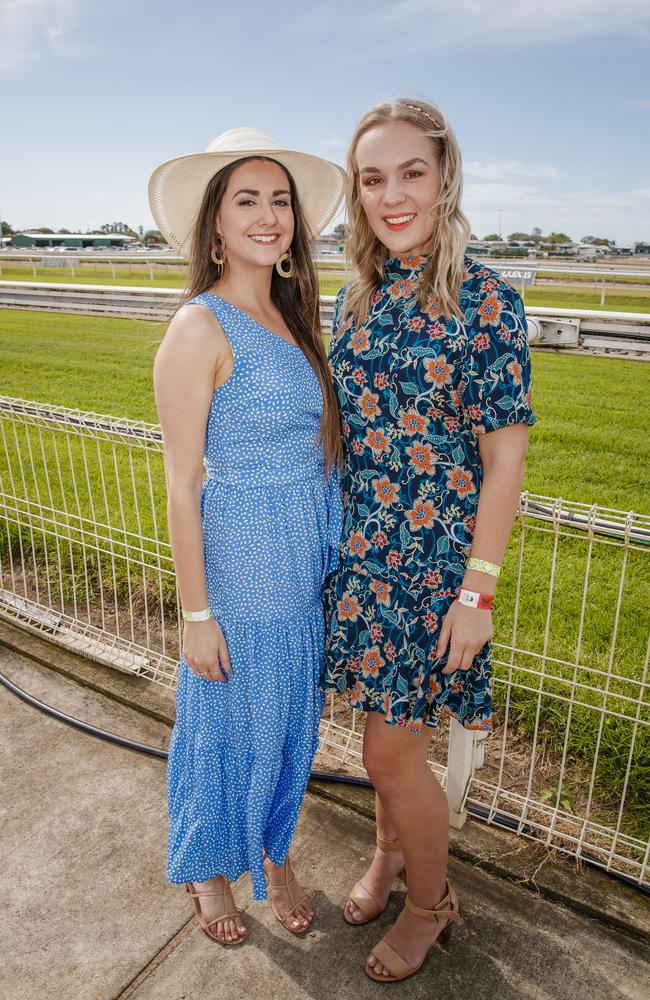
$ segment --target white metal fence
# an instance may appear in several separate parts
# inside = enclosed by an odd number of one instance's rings
[[[504,823],[519,833],[623,875],[639,884],[650,885],[649,801],[650,753],[649,638],[648,634],[650,517],[523,493],[499,592],[495,619],[494,672],[495,726],[491,736],[466,731],[454,722],[435,731],[430,764],[446,786],[452,824],[461,826],[468,809],[490,822]],[[181,630],[172,558],[167,538],[162,438],[157,425],[0,396],[0,615],[102,664],[140,675],[169,688],[174,688]],[[318,767],[361,774],[362,713],[350,711],[344,698],[331,698],[322,721]]]

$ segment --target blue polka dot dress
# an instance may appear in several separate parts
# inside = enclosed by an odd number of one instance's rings
[[[193,674],[181,656],[176,701],[176,720],[170,743],[167,776],[169,826],[167,877],[170,882],[205,881],[222,874],[233,880],[250,870],[255,899],[266,899],[263,851],[280,866],[288,853],[317,745],[324,695],[320,682],[324,647],[323,582],[337,564],[342,514],[336,473],[325,477],[322,448],[316,444],[322,409],[321,385],[301,349],[270,331],[220,297],[206,291],[190,301],[213,311],[231,343],[235,366],[228,381],[213,393],[206,431],[205,456],[207,473],[201,500],[207,590],[211,609],[224,631],[233,670],[228,682],[207,681]]]

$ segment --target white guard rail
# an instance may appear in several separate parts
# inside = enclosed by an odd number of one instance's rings
[[[32,282],[18,282],[0,281],[0,307],[19,309],[51,311],[166,321],[170,318],[182,294],[180,289]],[[650,314],[603,312],[597,310],[557,309],[548,307],[528,306],[526,310],[531,346],[617,352],[650,358]],[[328,330],[331,324],[335,296],[321,296],[321,320],[323,329]]]
[[[444,724],[434,733],[430,765],[446,787],[452,825],[461,826],[469,809],[489,822],[498,822],[558,850],[616,872],[639,885],[650,886],[648,803],[650,719],[648,608],[649,517],[559,499],[523,494],[499,589],[494,650],[495,725],[491,737]],[[166,500],[161,435],[157,425],[0,396],[0,616],[97,662],[97,670],[112,666],[173,689],[175,684],[181,624],[165,515]],[[363,717],[338,696],[330,698],[322,723],[318,767],[363,775],[361,756]]]

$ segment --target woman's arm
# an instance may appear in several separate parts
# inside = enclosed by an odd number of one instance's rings
[[[471,551],[472,556],[498,564],[502,564],[513,525],[523,480],[528,437],[528,426],[523,423],[479,435],[479,450],[484,472],[477,511],[476,522]],[[458,669],[468,669],[484,644],[492,639],[492,611],[466,607],[454,601],[443,622],[436,652],[437,657],[443,656],[449,647],[448,662],[442,672],[448,674]],[[467,570],[463,579],[462,588],[488,594],[495,594],[497,578],[481,572]]]
[[[189,305],[174,316],[157,353],[154,365],[154,391],[163,437],[168,500],[167,511],[170,541],[182,607],[190,611],[202,610],[208,606],[200,506],[203,477],[203,461],[206,426],[215,383],[223,382],[232,368],[232,353],[226,337],[215,319],[205,308]],[[188,664],[196,672],[214,679],[225,680],[218,663],[229,673],[227,650],[220,628],[213,618],[205,622],[189,622],[185,624],[183,648]]]

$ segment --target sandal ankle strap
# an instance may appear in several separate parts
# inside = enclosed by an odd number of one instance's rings
[[[391,841],[381,837],[377,832],[376,839],[377,846],[384,852],[396,851],[400,851],[401,847],[398,840]]]
[[[224,895],[232,889],[229,883],[225,888],[210,890],[196,890],[194,884],[195,883],[186,883],[186,889],[189,895],[193,897],[210,896],[226,896]]]
[[[459,919],[458,903],[449,881],[446,884],[446,895],[435,906],[430,909],[420,907],[413,903],[409,896],[407,895],[405,906],[409,911],[422,918],[432,920],[440,916],[447,917],[449,922]]]

